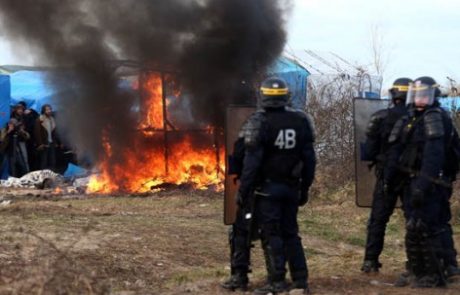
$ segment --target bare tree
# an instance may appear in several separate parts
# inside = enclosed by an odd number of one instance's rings
[[[370,67],[367,67],[374,75],[382,77],[382,83],[387,72],[390,64],[392,51],[391,46],[388,42],[386,35],[380,24],[375,23],[371,25],[370,32],[370,45],[371,59],[371,63]]]
[[[316,188],[321,191],[326,190],[335,189],[342,186],[351,180],[353,176],[354,137],[353,130],[353,98],[357,92],[360,82],[354,77],[343,75],[336,76],[322,76],[310,80],[308,89],[309,97],[307,108],[307,112],[311,115],[315,124],[316,140],[316,147],[318,164],[317,183]]]

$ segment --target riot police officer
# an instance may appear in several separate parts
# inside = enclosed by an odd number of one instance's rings
[[[405,242],[408,261],[407,265],[414,278],[414,287],[435,287],[445,285],[445,266],[447,245],[443,245],[443,239],[446,229],[443,205],[449,197],[451,182],[454,177],[448,158],[450,144],[454,130],[450,117],[439,105],[435,98],[439,96],[440,92],[436,81],[430,77],[420,77],[410,85],[408,95],[409,116],[402,117],[396,124],[388,141],[393,144],[389,153],[389,167],[385,172],[385,180],[391,184],[396,180],[396,170],[403,171],[407,180],[404,190],[403,206],[406,218],[406,233]]]
[[[379,257],[383,249],[385,232],[386,226],[394,210],[398,197],[400,193],[397,188],[389,187],[384,183],[383,172],[384,166],[386,162],[387,153],[389,149],[388,139],[395,123],[403,116],[407,114],[406,101],[407,91],[412,80],[408,78],[400,78],[395,80],[392,87],[389,91],[392,100],[393,106],[387,109],[380,110],[372,115],[366,131],[366,137],[365,148],[366,160],[371,161],[375,169],[376,180],[376,184],[374,189],[372,207],[367,229],[367,240],[365,252],[364,262],[361,270],[366,273],[373,272],[377,272],[382,265],[379,261]]]
[[[237,210],[235,223],[230,227],[229,234],[231,273],[230,278],[220,285],[225,289],[233,291],[239,289],[246,292],[249,281],[248,278],[248,274],[250,271],[250,252],[251,246],[249,242],[249,220],[245,218],[245,207],[244,209],[241,203]],[[234,145],[234,149],[232,155],[230,155],[228,163],[228,175],[236,175],[236,179],[241,177],[243,163],[245,150],[244,149],[244,136],[241,131]]]
[[[243,168],[239,190],[239,203],[245,203],[255,189],[255,209],[267,267],[267,285],[255,290],[255,294],[265,294],[282,292],[286,290],[288,286],[285,280],[286,271],[285,262],[290,259],[290,270],[294,288],[300,288],[308,292],[308,271],[301,241],[298,233],[297,214],[299,205],[304,205],[308,200],[308,194],[309,188],[313,181],[315,168],[315,156],[313,146],[314,139],[312,126],[305,113],[293,110],[287,107],[289,99],[289,92],[286,82],[278,78],[269,78],[262,83],[260,90],[260,105],[262,109],[251,116],[243,128],[244,133],[245,153]]]

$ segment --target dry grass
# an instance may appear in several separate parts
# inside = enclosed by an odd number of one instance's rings
[[[177,191],[147,196],[89,197],[78,200],[64,200],[58,197],[51,201],[34,198],[19,200],[8,206],[0,207],[0,294],[221,294],[219,284],[228,274],[227,228],[222,223],[222,196],[217,194]],[[404,254],[403,247],[403,220],[400,213],[395,214],[389,225],[385,250],[382,259],[384,266],[381,276],[373,277],[362,275],[359,270],[362,259],[368,210],[355,207],[350,185],[326,197],[317,197],[301,210],[299,216],[301,231],[309,263],[312,289],[317,294],[454,294],[460,292],[460,286],[453,285],[448,289],[425,293],[408,289],[395,289],[389,285],[403,269]],[[260,246],[254,248],[252,281],[257,285],[263,282],[264,271]],[[456,242],[460,242],[458,233],[460,228],[456,227]]]

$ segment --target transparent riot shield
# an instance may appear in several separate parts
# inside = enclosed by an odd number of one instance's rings
[[[373,193],[376,180],[374,170],[369,168],[371,163],[363,160],[364,156],[363,151],[365,139],[365,134],[368,123],[372,114],[379,110],[387,108],[389,104],[389,100],[355,98],[353,106],[355,145],[355,164],[356,204],[360,207],[371,207],[372,205]]]
[[[238,134],[243,124],[252,113],[256,111],[256,107],[252,106],[228,106],[226,113],[225,127],[226,159],[225,190],[224,197],[224,223],[227,225],[234,224],[236,217],[236,212],[237,208],[236,201],[236,195],[238,188],[236,181],[236,175],[228,175],[228,157],[233,151],[233,146],[238,136]]]

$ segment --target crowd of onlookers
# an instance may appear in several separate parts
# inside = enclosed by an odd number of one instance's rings
[[[62,146],[56,132],[56,123],[51,105],[47,104],[42,106],[40,114],[32,109],[28,109],[25,102],[20,102],[13,107],[10,118],[6,125],[0,132],[0,149],[1,161],[3,169],[8,169],[9,176],[20,177],[31,171],[45,169],[56,170],[56,154],[57,148],[62,148]]]

